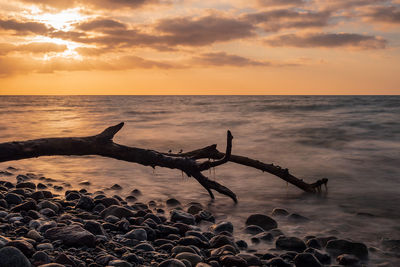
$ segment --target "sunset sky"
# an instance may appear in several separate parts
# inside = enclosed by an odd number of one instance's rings
[[[0,94],[400,94],[400,0],[238,0],[59,0],[0,0]]]

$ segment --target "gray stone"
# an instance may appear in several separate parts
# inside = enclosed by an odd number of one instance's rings
[[[202,262],[202,258],[198,255],[193,253],[187,252],[183,252],[176,255],[175,258],[179,260],[187,260],[192,264],[190,265],[195,266],[198,264],[196,263]]]
[[[153,246],[148,243],[141,243],[137,245],[133,248],[137,250],[148,251],[154,251],[154,250]]]
[[[336,240],[330,240],[327,244],[326,248],[327,252],[336,257],[337,256],[343,254],[351,254],[356,256],[361,259],[367,259],[368,257],[368,250],[366,245],[362,243],[358,243],[345,240],[338,239]]]
[[[141,241],[143,241],[147,240],[147,232],[143,229],[134,229],[124,235],[125,238],[134,239]]]
[[[245,260],[249,266],[261,266],[262,264],[261,260],[256,256],[248,253],[241,253],[236,256],[238,256]]]
[[[9,242],[8,242],[7,246],[11,246],[16,248],[22,252],[22,253],[28,257],[31,257],[35,251],[33,245],[27,241],[25,240],[13,240]]]
[[[56,204],[50,201],[46,200],[43,201],[42,201],[38,204],[38,208],[41,209],[47,208],[51,209],[55,212],[57,213],[59,210],[59,206]]]
[[[304,242],[300,239],[296,237],[293,237],[279,236],[275,243],[276,244],[276,248],[284,250],[294,251],[299,252],[303,252],[306,248],[306,246]]]
[[[259,226],[255,225],[248,225],[244,230],[245,233],[253,235],[258,234],[264,232],[264,229]]]
[[[84,210],[91,211],[94,207],[95,206],[94,202],[92,198],[87,196],[81,196],[81,197],[78,202],[75,208],[83,209]]]
[[[216,234],[218,234],[224,231],[226,231],[230,233],[233,233],[233,224],[230,222],[220,222],[222,223],[215,224],[210,227],[210,230],[214,232]]]
[[[342,254],[337,257],[337,260],[338,264],[343,265],[354,265],[358,263],[359,263],[360,260],[356,256],[348,254]]]
[[[14,193],[9,193],[5,196],[4,200],[5,199],[9,205],[14,204],[19,205],[17,204],[21,204],[23,200],[22,199],[20,196]]]
[[[39,244],[36,246],[37,250],[53,250],[54,248],[52,244],[50,243],[41,243],[43,244]]]
[[[166,202],[166,205],[170,207],[180,206],[181,204],[179,201],[173,198],[171,198],[172,199],[168,199]]]
[[[322,265],[317,259],[315,256],[309,253],[299,253],[294,259],[294,261],[296,265],[296,267],[322,267]]]
[[[265,230],[267,231],[271,229],[277,228],[278,225],[277,224],[275,220],[266,215],[260,214],[253,214],[249,216],[246,221],[246,225],[255,225],[259,226]]]
[[[177,259],[170,259],[163,261],[157,266],[160,267],[185,267],[185,264],[181,261]]]
[[[36,263],[45,264],[50,263],[50,258],[46,252],[42,251],[39,251],[34,254],[33,254],[32,258],[34,263]],[[39,265],[42,266],[44,265]]]
[[[102,211],[100,215],[104,218],[110,215],[116,216],[116,217],[120,218],[127,217],[125,218],[134,217],[134,213],[130,210],[126,208],[120,206],[114,205],[111,206]]]
[[[84,225],[84,229],[90,232],[95,235],[105,235],[106,233],[104,229],[101,224],[96,221],[90,220],[88,221],[86,221]]]
[[[287,216],[289,214],[287,210],[280,208],[277,208],[273,209],[273,210],[271,214],[273,216]]]
[[[195,220],[194,216],[190,214],[180,210],[173,210],[171,213],[171,221],[174,222],[179,222],[191,225],[193,225],[195,224]]]
[[[122,260],[113,260],[109,262],[108,265],[109,266],[124,267],[130,267],[134,266],[130,263],[126,261]]]
[[[246,261],[242,258],[238,256],[230,255],[225,255],[220,258],[220,262],[221,262],[223,266],[230,266],[243,267],[247,267],[248,265]]]
[[[72,225],[68,226],[60,227],[55,227],[50,229],[45,232],[45,238],[52,240],[61,240],[65,245],[72,246],[83,246],[85,245],[89,247],[94,247],[96,239],[94,235],[80,226],[78,225]]]
[[[18,212],[23,211],[36,210],[37,207],[35,202],[32,200],[33,201],[28,201],[20,204],[16,206],[11,209],[11,212]]]
[[[31,267],[31,264],[26,256],[18,249],[14,247],[5,247],[1,249],[0,250],[0,266],[3,267]]]

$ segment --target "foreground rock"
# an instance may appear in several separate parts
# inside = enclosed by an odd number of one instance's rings
[[[10,267],[31,267],[31,265],[28,259],[21,251],[16,248],[12,247],[5,247],[1,249],[0,250],[0,266],[3,267],[9,266]]]
[[[246,225],[254,225],[258,226],[267,231],[278,227],[278,226],[277,222],[273,219],[266,215],[260,214],[253,214],[248,217],[246,221]]]
[[[163,202],[153,200],[146,203],[137,202],[137,198],[123,198],[117,195],[108,196],[104,191],[98,191],[92,194],[85,189],[67,191],[62,195],[39,189],[44,187],[25,183],[15,188],[14,184],[0,181],[0,266],[42,266],[46,267],[71,266],[87,266],[91,267],[106,266],[128,267],[132,266],[177,267],[210,267],[237,266],[320,267],[337,263],[344,265],[367,263],[368,251],[364,244],[337,239],[331,236],[309,236],[300,238],[286,235],[279,229],[276,221],[265,214],[252,214],[247,218],[245,227],[234,228],[231,222],[218,220],[202,204],[194,202],[184,204],[174,199]],[[279,220],[298,224],[303,221],[299,216],[290,216],[286,210],[276,209],[271,213]],[[384,240],[381,245],[393,254],[398,250],[398,240]],[[51,188],[58,186],[55,181],[50,181],[44,179],[40,180]],[[234,238],[238,233],[244,237],[241,241]],[[28,178],[32,181],[37,178]]]
[[[94,247],[95,245],[96,239],[94,235],[80,226],[78,225],[73,225],[71,226],[59,227],[55,227],[50,229],[45,232],[45,238],[52,240],[61,240],[65,245],[70,246],[83,246]]]

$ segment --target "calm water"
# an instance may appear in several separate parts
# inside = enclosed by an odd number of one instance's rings
[[[248,239],[240,231],[248,214],[255,212],[270,213],[274,207],[281,207],[311,218],[311,223],[298,225],[280,220],[280,226],[286,233],[301,236],[309,234],[328,235],[332,234],[365,242],[372,246],[379,246],[379,240],[384,237],[400,238],[400,96],[168,96],[23,96],[2,96],[0,100],[0,142],[60,136],[83,136],[97,134],[108,126],[124,121],[127,125],[115,136],[115,142],[127,145],[164,151],[188,151],[216,143],[223,152],[225,148],[225,130],[230,129],[234,136],[233,153],[247,156],[287,168],[295,175],[310,182],[323,177],[329,178],[329,191],[327,195],[318,197],[305,195],[298,189],[274,176],[231,163],[225,165],[208,175],[231,188],[238,195],[239,204],[235,206],[230,199],[220,195],[211,204],[207,193],[194,179],[182,178],[180,171],[157,168],[153,171],[150,167],[109,159],[91,156],[81,157],[49,157],[1,163],[0,170],[10,166],[18,167],[21,173],[34,172],[69,183],[79,190],[78,181],[89,180],[93,185],[85,187],[90,190],[104,189],[118,182],[124,189],[121,194],[126,194],[134,188],[140,189],[143,193],[142,201],[175,197],[183,203],[198,201],[210,206],[219,219],[228,219],[235,223],[238,235]],[[373,214],[367,217],[356,214],[361,212]]]

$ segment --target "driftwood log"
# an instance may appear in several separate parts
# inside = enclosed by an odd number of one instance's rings
[[[86,137],[77,137],[47,138],[23,141],[0,143],[0,162],[44,156],[65,155],[97,155],[140,164],[146,166],[150,166],[154,168],[157,166],[173,169],[178,169],[185,173],[188,177],[193,177],[207,190],[211,198],[214,199],[213,190],[230,197],[236,204],[237,200],[236,195],[228,188],[215,181],[208,179],[202,172],[226,163],[229,161],[239,164],[255,168],[275,175],[307,192],[313,193],[321,191],[321,186],[327,184],[328,179],[324,178],[314,183],[309,184],[298,178],[290,174],[288,170],[272,164],[266,164],[262,162],[245,157],[231,154],[233,137],[229,129],[227,132],[227,144],[225,153],[218,151],[215,145],[185,153],[174,154],[170,153],[163,153],[152,150],[133,147],[129,147],[114,143],[113,140],[114,135],[123,127],[124,123],[119,124],[108,128],[101,133],[97,135]],[[199,162],[200,159],[209,159],[204,161]]]

